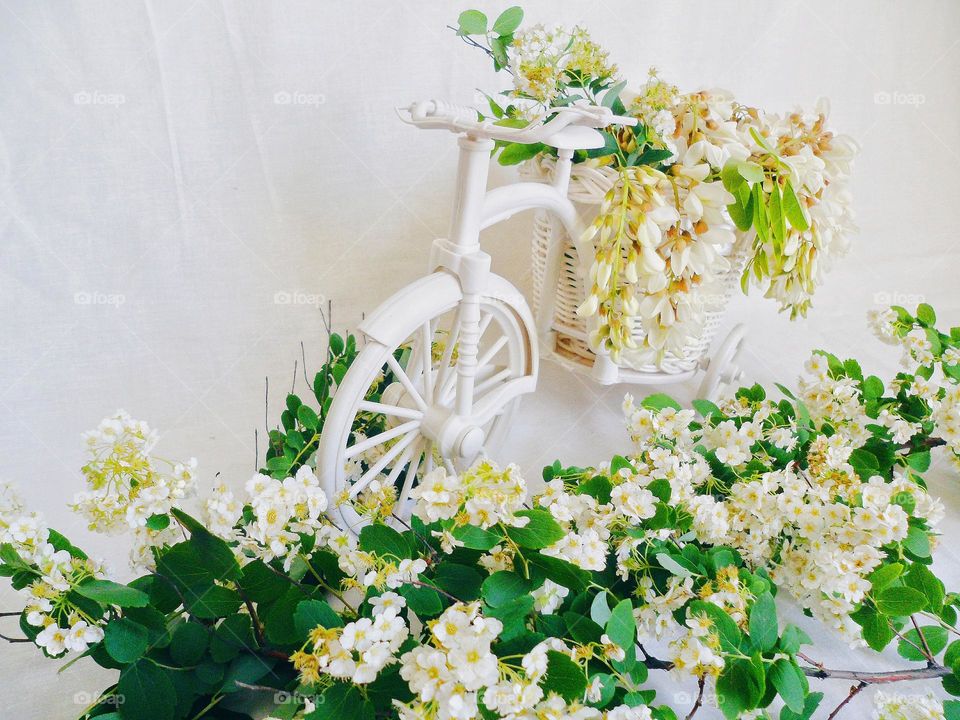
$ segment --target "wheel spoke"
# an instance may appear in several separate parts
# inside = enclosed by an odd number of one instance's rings
[[[382,470],[388,464],[420,435],[415,431],[410,433],[398,442],[391,448],[353,484],[348,495],[351,499],[355,498]]]
[[[432,351],[433,333],[429,319],[421,328],[421,361],[423,376],[424,397],[430,401],[433,397],[434,383],[432,363]]]
[[[511,373],[511,369],[507,367],[494,374],[482,382],[476,385],[475,390],[475,402],[479,400],[484,392],[499,383],[510,378]]]
[[[346,448],[344,456],[347,461],[358,455],[374,447],[394,438],[416,429],[420,426],[420,420],[413,420],[389,429]]]
[[[421,419],[424,414],[420,411],[414,409],[380,403],[366,400],[361,400],[358,406],[359,410],[367,412],[409,419]]]
[[[478,369],[488,364],[496,354],[508,341],[507,335],[503,335],[490,347],[484,353],[478,360]]]
[[[394,485],[402,470],[410,461],[413,455],[417,450],[420,444],[420,440],[418,439],[402,453],[398,461],[392,467],[387,479],[387,484]]]
[[[407,501],[418,471],[419,471],[423,456],[420,452],[421,443],[419,441],[415,447],[417,448],[416,453],[417,453],[415,462],[412,461],[408,468],[400,494],[398,498],[397,506],[402,513]]]
[[[387,354],[387,364],[407,392],[411,397],[420,410],[425,412],[427,408],[423,398],[413,385],[409,378],[392,353]]]

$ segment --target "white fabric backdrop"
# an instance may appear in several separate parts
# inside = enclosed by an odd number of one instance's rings
[[[390,108],[427,96],[471,103],[475,87],[500,88],[484,58],[443,29],[462,9],[458,3],[223,2],[194,0],[137,3],[0,1],[0,211],[3,344],[0,348],[0,443],[4,478],[19,481],[29,501],[56,526],[124,570],[125,558],[116,540],[88,537],[64,505],[79,487],[80,432],[120,406],[162,430],[165,456],[198,456],[206,488],[218,476],[239,486],[255,467],[253,428],[264,426],[263,382],[270,377],[269,417],[276,418],[303,341],[310,369],[323,351],[319,306],[330,298],[337,328],[347,327],[424,269],[429,238],[444,233],[456,151],[451,136],[415,131],[397,122]],[[683,88],[726,86],[750,104],[784,109],[832,97],[834,125],[864,145],[853,182],[862,233],[819,294],[809,319],[791,324],[758,296],[735,300],[728,322],[747,321],[752,332],[746,366],[751,380],[793,382],[809,348],[822,347],[861,357],[869,371],[893,371],[896,358],[865,331],[864,312],[887,299],[933,302],[947,322],[960,325],[956,231],[960,41],[960,6],[950,0],[913,2],[572,2],[528,1],[529,20],[587,24],[629,77],[642,79],[651,64]],[[526,402],[505,457],[519,461],[531,478],[554,457],[577,463],[597,462],[626,446],[618,410],[624,387],[601,389],[570,379],[559,367],[546,363],[539,395]],[[74,700],[103,687],[112,675],[79,665],[60,675],[27,646],[0,648],[0,705],[6,718],[72,718],[81,710]],[[487,241],[498,271],[528,289],[528,218],[519,218]],[[890,663],[830,645],[829,664],[881,667]],[[960,499],[945,469],[933,482],[955,512]],[[944,546],[939,563],[960,581],[960,557]],[[4,587],[0,609],[15,607],[16,598]],[[492,17],[509,3],[479,2]],[[953,513],[946,523],[949,545],[959,526]]]

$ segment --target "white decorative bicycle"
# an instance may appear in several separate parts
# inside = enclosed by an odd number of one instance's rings
[[[548,209],[572,237],[581,237],[577,211],[567,194],[574,151],[603,147],[602,127],[636,124],[635,118],[616,116],[607,107],[580,105],[555,108],[542,120],[517,130],[477,119],[476,109],[425,100],[398,111],[404,121],[419,128],[448,130],[458,134],[460,151],[455,201],[449,236],[433,240],[428,275],[401,289],[358,326],[366,341],[334,394],[317,452],[317,468],[329,498],[355,498],[375,481],[396,487],[396,515],[410,515],[410,491],[424,475],[442,463],[450,473],[462,469],[504,439],[520,397],[535,390],[538,372],[539,341],[551,348],[553,299],[545,292],[535,318],[521,292],[508,281],[490,271],[491,257],[480,249],[480,232],[524,210]],[[551,182],[518,182],[487,191],[488,171],[494,140],[546,145],[557,149],[557,165]],[[707,370],[700,397],[709,397],[738,377],[734,359],[743,332],[729,337]],[[341,527],[356,528],[364,521],[351,502],[331,502],[331,516]],[[648,373],[634,381],[649,384],[684,381],[696,370],[681,375]],[[546,278],[556,281],[562,260],[559,245],[548,254]]]

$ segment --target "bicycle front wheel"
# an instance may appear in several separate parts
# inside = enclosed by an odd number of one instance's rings
[[[457,365],[462,322],[459,287],[455,278],[433,276],[448,292],[411,297],[410,291],[399,293],[374,314],[389,316],[390,337],[383,340],[368,339],[334,394],[317,453],[317,467],[330,501],[330,517],[339,527],[357,529],[374,515],[408,518],[413,505],[409,494],[422,477],[440,465],[453,474],[470,465],[481,454],[496,448],[506,435],[521,394],[532,390],[536,380],[536,351],[525,306],[516,306],[520,294],[504,293],[480,295],[480,331],[473,396],[476,415],[464,418],[455,414],[459,389]]]

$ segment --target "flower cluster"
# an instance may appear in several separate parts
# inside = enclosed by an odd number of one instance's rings
[[[421,645],[401,656],[400,674],[421,702],[436,705],[437,717],[443,719],[470,720],[478,715],[478,691],[495,684],[499,677],[498,659],[491,651],[491,643],[503,629],[500,621],[482,616],[478,603],[453,605],[429,625],[430,644]]]
[[[91,460],[82,468],[89,490],[78,495],[72,508],[88,520],[90,529],[98,532],[113,533],[144,527],[152,516],[167,514],[172,506],[194,492],[196,460],[192,458],[185,462],[170,462],[151,455],[159,435],[144,422],[133,419],[121,409],[114,415],[103,420],[96,429],[85,433],[84,437]]]
[[[87,520],[92,531],[113,534],[132,531],[131,565],[138,570],[152,566],[152,548],[174,543],[178,535],[169,525],[169,511],[180,501],[194,494],[196,485],[195,473],[197,461],[192,458],[183,462],[173,462],[158,457],[152,453],[159,435],[143,421],[135,420],[121,409],[101,422],[97,428],[84,434],[84,440],[91,460],[82,468],[88,490],[77,494],[72,509]]]
[[[24,621],[33,631],[32,640],[50,656],[57,657],[69,651],[80,653],[103,639],[102,618],[82,609],[70,592],[85,580],[104,577],[104,566],[78,553],[71,553],[37,513],[27,511],[21,499],[11,485],[0,485],[0,547],[10,548],[15,556],[3,555],[3,561],[21,573],[20,592],[27,602],[23,612]]]
[[[312,470],[303,465],[294,476],[280,479],[258,473],[247,482],[245,488],[247,499],[243,505],[224,484],[217,486],[205,502],[206,517],[209,527],[224,539],[236,543],[238,556],[245,560],[257,558],[267,561],[280,558],[287,569],[301,551],[302,535],[313,536],[328,526],[323,514],[327,507],[327,498]],[[245,508],[249,508],[249,514],[244,513]]]
[[[405,604],[404,599],[391,591],[371,599],[372,617],[362,617],[339,628],[316,627],[311,633],[308,644],[291,658],[304,683],[311,684],[317,682],[322,674],[345,679],[360,685],[372,683],[386,665],[396,660],[395,654],[409,635],[409,630],[400,613]]]
[[[874,696],[874,711],[872,716],[874,720],[945,720],[943,703],[931,694],[922,695],[918,694],[907,695],[895,692],[877,691]]]
[[[449,475],[443,467],[438,467],[425,476],[417,487],[412,490],[410,497],[417,501],[416,511],[427,523],[439,520],[453,520],[458,524],[470,524],[485,528],[501,523],[509,525],[522,526],[526,521],[514,514],[522,508],[526,495],[526,484],[517,466],[512,463],[502,470],[493,462],[484,459],[460,475]]]
[[[569,83],[598,78],[610,78],[616,75],[617,69],[608,62],[608,53],[593,41],[585,29],[577,26],[571,30],[560,28],[547,29],[541,24],[516,33],[510,49],[510,67],[514,82],[514,94],[519,97],[532,99],[547,105],[551,104],[562,94]]]
[[[607,167],[610,186],[587,235],[596,248],[589,293],[577,312],[584,317],[598,316],[590,339],[593,347],[603,347],[617,362],[637,367],[662,360],[667,355],[682,357],[684,348],[699,335],[706,312],[719,309],[723,294],[722,279],[727,272],[744,270],[744,289],[751,278],[766,285],[766,292],[793,315],[804,314],[832,256],[844,253],[853,228],[845,184],[856,145],[825,130],[827,109],[823,103],[812,116],[798,112],[782,117],[743,107],[726,91],[700,91],[683,95],[653,74],[627,109],[642,121],[641,130],[623,129],[617,133],[618,154],[594,162]],[[647,146],[662,163],[632,165],[623,159],[637,156]],[[746,268],[733,265],[745,256]],[[756,217],[746,213],[762,205]]]
[[[493,57],[496,70],[509,69],[514,84],[504,108],[491,98],[490,107],[496,120],[523,123],[573,103],[603,105],[640,121],[636,127],[607,127],[605,147],[574,157],[588,179],[590,203],[599,206],[583,242],[593,242],[594,258],[578,315],[589,319],[590,348],[608,353],[616,363],[638,368],[681,359],[699,337],[708,313],[721,311],[729,293],[727,275],[739,272],[744,293],[753,281],[793,317],[807,314],[813,293],[835,257],[845,254],[854,227],[847,181],[858,145],[827,128],[828,104],[821,100],[813,111],[797,110],[781,115],[744,105],[726,90],[704,90],[682,93],[652,70],[640,87],[619,81],[606,53],[581,29],[534,27],[516,30],[513,17],[509,46],[487,34],[489,47],[473,40]],[[506,144],[500,162],[510,164],[531,158],[531,150]],[[554,163],[555,151],[543,147],[534,162]],[[461,25],[460,34],[470,36],[475,29]]]

